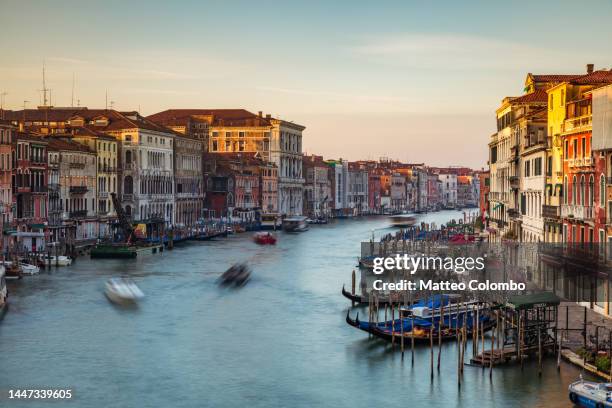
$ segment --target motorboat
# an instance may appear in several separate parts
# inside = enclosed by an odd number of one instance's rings
[[[261,223],[260,228],[263,230],[280,230],[282,227],[282,218],[280,214],[276,213],[267,213],[261,215]]]
[[[1,316],[2,312],[7,304],[8,294],[7,285],[6,287],[5,271],[5,267],[1,265],[0,266],[0,314]]]
[[[233,265],[227,270],[223,273],[219,279],[219,284],[222,286],[232,286],[239,287],[244,286],[250,279],[251,270],[246,263],[238,263]]]
[[[259,232],[254,234],[253,238],[255,243],[262,245],[272,245],[276,244],[277,239],[272,233],[268,232]]]
[[[416,224],[417,220],[414,216],[406,214],[401,214],[397,215],[393,215],[389,217],[390,222],[393,227],[398,227],[402,228],[414,226]]]
[[[135,303],[144,297],[143,293],[137,285],[132,280],[125,278],[111,278],[106,282],[105,289],[105,294],[112,302],[119,303]]]
[[[70,266],[72,262],[72,258],[65,256],[61,255],[59,256],[49,256],[51,257],[43,256],[41,258],[46,266]]]
[[[19,262],[19,266],[21,269],[23,275],[35,275],[39,273],[40,273],[40,268],[37,266],[29,263],[23,262]]]
[[[612,383],[600,383],[588,381],[584,381],[581,376],[580,380],[571,383],[568,388],[570,401],[574,404],[581,407],[612,407]]]
[[[282,225],[283,230],[287,232],[303,232],[308,230],[307,218],[303,216],[290,216],[292,217],[287,217],[283,220]]]

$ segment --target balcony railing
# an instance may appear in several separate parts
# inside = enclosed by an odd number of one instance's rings
[[[32,186],[31,191],[35,193],[44,193],[48,191],[47,188],[47,186]]]
[[[88,192],[88,187],[86,186],[70,186],[70,193],[73,194],[84,194]]]
[[[108,198],[109,193],[107,192],[99,192],[99,198],[103,198],[104,199]]]
[[[579,220],[593,220],[594,216],[593,214],[594,212],[592,206],[588,206],[567,204],[563,204],[561,207],[561,218],[573,218]]]
[[[69,212],[69,217],[72,218],[82,218],[87,216],[87,210],[75,210],[77,211],[73,211]]]
[[[542,208],[542,215],[544,218],[557,219],[559,218],[559,207],[557,206],[547,205],[543,205]]]
[[[522,215],[521,214],[519,210],[515,209],[509,209],[508,212],[508,216],[511,218],[516,220],[521,218]]]
[[[69,168],[74,169],[83,169],[85,168],[85,164],[83,163],[69,163]]]
[[[563,132],[569,132],[583,130],[587,130],[592,124],[592,115],[588,114],[590,115],[586,115],[578,117],[565,120],[563,127]]]

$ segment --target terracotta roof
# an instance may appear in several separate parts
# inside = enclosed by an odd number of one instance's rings
[[[159,125],[135,112],[120,112],[115,110],[101,109],[77,108],[50,108],[46,109],[25,109],[25,122],[67,122],[71,119],[82,118],[95,129],[99,131],[109,131],[136,128],[168,133],[175,133],[168,129]],[[7,111],[5,115],[7,119],[22,122],[24,117],[24,110],[18,111]],[[108,118],[108,125],[92,125],[93,119]]]
[[[547,103],[548,98],[547,91],[539,89],[532,92],[512,99],[511,102],[513,104],[518,104],[539,103]]]
[[[565,82],[580,76],[584,74],[532,74],[533,80],[536,82]]]
[[[583,75],[568,81],[572,84],[579,85],[590,85],[601,84],[612,83],[612,71],[602,70],[598,70],[600,71],[595,71],[589,74]]]
[[[185,125],[189,118],[200,116],[211,116],[211,125],[224,126],[251,126],[258,127],[271,125],[270,121],[266,118],[257,115],[244,109],[170,109],[148,116],[147,118],[161,125]]]
[[[48,149],[58,151],[78,151],[88,153],[94,153],[85,145],[63,139],[50,137],[52,138],[47,138],[48,142]]]

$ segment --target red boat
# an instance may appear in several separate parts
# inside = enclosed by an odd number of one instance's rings
[[[267,232],[259,232],[255,234],[253,238],[256,243],[262,245],[273,245],[275,244],[277,240],[275,236],[271,233]]]

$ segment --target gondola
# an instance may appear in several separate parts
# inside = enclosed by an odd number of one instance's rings
[[[350,292],[346,291],[344,284],[342,290],[342,295],[356,304],[366,305],[370,302],[368,297],[350,293]],[[379,306],[384,306],[390,304],[389,297],[385,296],[386,297],[381,297],[377,298],[377,302]],[[399,299],[393,303],[397,303],[401,300]]]
[[[417,302],[414,307],[407,307],[402,309],[402,317],[391,321],[375,323],[359,321],[358,313],[355,319],[350,318],[350,311],[347,311],[346,322],[350,325],[382,339],[390,341],[394,338],[400,341],[403,333],[405,339],[411,339],[414,334],[415,341],[430,341],[430,331],[434,331],[431,337],[438,338],[439,334],[440,318],[439,309],[433,307],[431,315],[419,316],[410,311],[422,308],[421,304],[433,304],[437,301],[433,299]],[[471,335],[474,328],[474,309],[467,312],[463,308],[469,306],[474,306],[476,302],[458,304],[459,311],[447,309],[443,316],[442,332],[440,336],[442,340],[456,339],[458,331],[457,327],[463,328],[465,323],[467,334]],[[487,313],[482,312],[487,310],[479,309],[479,328],[486,332],[495,327],[496,323]],[[447,298],[441,298],[445,303]]]

